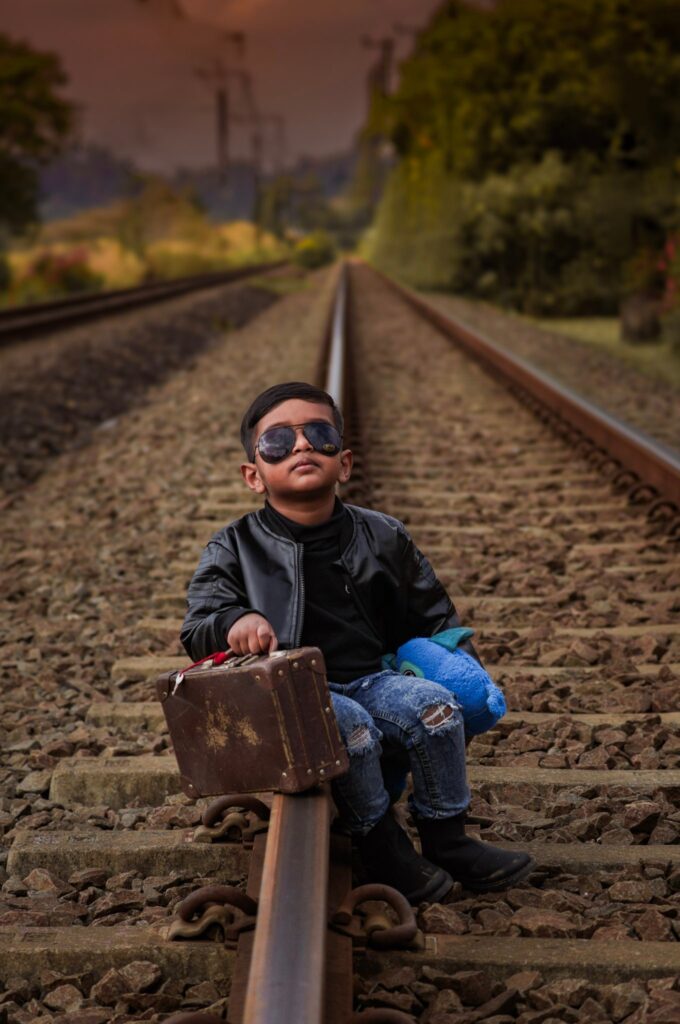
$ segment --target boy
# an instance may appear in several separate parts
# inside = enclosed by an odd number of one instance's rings
[[[434,634],[460,624],[455,609],[433,571],[400,522],[381,513],[343,504],[335,495],[336,485],[350,480],[353,453],[342,446],[343,417],[328,393],[312,385],[293,382],[273,386],[256,398],[244,415],[240,435],[248,460],[240,467],[246,486],[265,499],[263,509],[248,514],[216,533],[205,550],[188,591],[188,610],[180,638],[193,660],[230,647],[238,655],[306,645],[319,647],[324,653],[335,714],[351,762],[348,773],[333,783],[333,795],[342,821],[351,831],[369,879],[393,885],[413,903],[442,900],[455,879],[474,892],[499,890],[527,875],[533,862],[526,853],[505,851],[465,836],[464,819],[469,800],[464,764],[465,738],[461,713],[451,693],[439,684],[381,669],[381,658],[410,638]],[[391,800],[384,784],[390,769],[411,769],[414,790],[409,802],[421,839],[422,857],[389,811]]]

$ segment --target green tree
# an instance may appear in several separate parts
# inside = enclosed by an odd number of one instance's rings
[[[59,90],[68,80],[55,54],[36,52],[24,43],[0,33],[0,228],[5,233],[19,231],[36,217],[38,198],[38,173],[40,165],[49,161],[62,149],[73,128],[74,106],[59,95]]]
[[[498,0],[492,8],[452,0],[441,7],[417,39],[412,56],[404,62],[399,86],[394,95],[378,97],[371,110],[369,131],[390,137],[399,156],[373,225],[364,241],[364,252],[381,265],[422,286],[449,288],[498,300],[529,310],[575,312],[613,312],[626,293],[658,289],[645,267],[656,266],[661,249],[677,223],[680,122],[680,0]]]
[[[569,159],[586,153],[593,162],[607,161],[630,166],[650,165],[675,155],[680,131],[680,0],[549,0],[500,0],[493,9],[471,7],[458,0],[444,4],[419,36],[412,56],[404,63],[398,92],[373,106],[373,129],[389,135],[401,155],[424,155],[434,150],[441,152],[447,169],[467,177],[503,170],[520,161],[537,160],[550,149]]]

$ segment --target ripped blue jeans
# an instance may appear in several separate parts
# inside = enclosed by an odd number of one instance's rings
[[[422,818],[446,818],[462,813],[468,806],[470,798],[465,769],[465,740],[462,714],[450,691],[436,683],[386,670],[360,678],[347,685],[329,683],[333,705],[342,738],[349,752],[350,764],[348,773],[333,782],[333,796],[343,824],[356,834],[365,834],[382,818],[400,790],[404,773],[411,771],[414,790],[409,800],[413,811]]]

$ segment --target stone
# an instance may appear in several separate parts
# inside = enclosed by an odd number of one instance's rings
[[[435,967],[425,964],[420,969],[419,976],[422,981],[433,985],[438,989],[453,988],[453,975]]]
[[[133,881],[139,877],[139,873],[135,871],[127,871],[110,876],[105,883],[105,888],[108,891],[123,890],[131,889]]]
[[[632,880],[622,880],[611,885],[607,892],[609,899],[615,902],[649,903],[654,896],[664,896],[666,888],[663,879],[644,880],[639,878]]]
[[[462,971],[450,976],[451,987],[460,997],[465,1005],[480,1006],[488,999],[489,994],[493,989],[493,983],[490,977],[481,971]]]
[[[640,915],[635,921],[633,925],[633,929],[640,938],[647,941],[666,941],[672,938],[673,934],[672,929],[671,922],[658,911],[654,908],[649,908]]]
[[[420,1008],[420,1004],[416,997],[410,992],[394,992],[375,987],[369,994],[358,996],[358,1001],[362,1006],[371,1007],[386,1007],[406,1013],[410,1013],[416,1009]],[[455,995],[448,991],[439,992],[437,997]]]
[[[590,1022],[590,1020],[608,1020],[608,1014],[602,1004],[589,996],[582,1004],[580,1008],[581,1018],[585,1021]]]
[[[154,809],[148,816],[147,823],[149,828],[160,829],[173,827],[182,828],[190,828],[199,824],[201,819],[201,808],[194,806],[165,806]]]
[[[657,1006],[672,1007],[680,1016],[680,991],[665,989],[658,989],[650,991],[650,1000],[652,1005],[652,1009],[655,1010]]]
[[[129,890],[120,890],[120,891],[108,893],[98,899],[92,905],[93,917],[95,919],[112,914],[135,909],[142,909],[145,902],[142,896]]]
[[[111,1020],[110,1012],[97,1007],[89,1007],[69,1012],[68,1019],[68,1024],[110,1024]]]
[[[462,935],[468,931],[467,920],[450,905],[430,904],[419,914],[420,924],[423,930],[430,933]]]
[[[78,889],[82,889],[90,887],[104,888],[109,873],[105,870],[96,868],[88,868],[79,870],[70,875],[68,880],[71,885]]]
[[[189,986],[184,994],[183,1001],[188,1005],[192,1005],[203,1006],[215,1002],[220,999],[221,994],[215,985],[209,981],[204,981],[197,984]]]
[[[616,764],[615,759],[609,754],[604,746],[598,746],[592,749],[587,750],[579,756],[574,767],[585,769],[590,768],[614,768]]]
[[[425,1005],[429,1005],[432,1001],[438,991],[435,986],[421,981],[414,981],[410,987],[413,992],[420,1000]]]
[[[592,984],[580,979],[574,978],[563,978],[552,982],[547,985],[543,991],[552,999],[572,1007],[579,1007],[588,996],[594,996],[594,990]]]
[[[29,772],[17,785],[17,792],[22,793],[36,793],[47,794],[49,790],[52,774],[52,770],[44,769]]]
[[[680,892],[680,867],[676,867],[671,873],[668,878],[668,883],[669,887],[672,892]]]
[[[27,888],[23,880],[15,876],[9,876],[2,885],[2,891],[5,893],[16,896],[25,896],[27,893]]]
[[[678,839],[679,833],[678,827],[670,822],[662,821],[653,829],[649,837],[649,845],[668,845],[676,843]]]
[[[534,937],[564,937],[575,936],[579,930],[579,926],[573,922],[567,914],[526,906],[514,912],[511,923],[520,927],[522,934]]]
[[[412,986],[416,981],[416,973],[414,969],[408,966],[391,968],[382,972],[374,978],[375,982],[384,988],[389,990],[393,990],[399,988]]]
[[[642,986],[634,982],[624,982],[610,987],[604,997],[605,1006],[614,1022],[618,1022],[627,1017],[647,1002],[647,996]]]
[[[543,983],[543,978],[539,971],[535,971],[527,970],[518,972],[507,978],[505,982],[507,988],[512,988],[518,991],[521,996],[530,991],[540,987]]]
[[[652,993],[656,991],[669,991],[675,989],[679,981],[678,977],[667,977],[665,978],[652,978],[647,981],[646,986],[648,992]]]
[[[479,1006],[477,1010],[470,1020],[475,1021],[488,1021],[496,1015],[505,1013],[503,1011],[513,1011],[516,1005],[519,997],[517,990],[507,988],[498,994]]]
[[[28,891],[62,894],[73,888],[64,880],[60,878],[45,868],[35,868],[23,879]]]
[[[651,833],[658,821],[661,813],[660,807],[656,804],[650,801],[634,801],[626,806],[621,820],[624,827],[630,829],[632,832]]]
[[[82,1005],[84,1000],[81,992],[74,985],[66,984],[57,987],[43,997],[43,1002],[49,1009],[70,1011],[79,1009]]]
[[[632,845],[635,841],[633,834],[628,830],[614,825],[602,833],[599,840],[602,845]]]
[[[625,940],[631,938],[631,933],[627,926],[620,924],[615,924],[611,925],[607,925],[597,928],[591,937],[591,941],[611,942],[609,943]]]
[[[543,1009],[537,1010],[528,1010],[522,1013],[516,1018],[517,1024],[547,1024],[548,1021],[555,1020],[555,1013],[560,1011],[559,1006],[551,1003]]]
[[[162,981],[163,975],[161,970],[155,963],[148,961],[133,961],[120,969],[120,974],[128,981],[129,987],[128,991],[135,992],[142,992],[147,991],[157,985]]]
[[[428,1014],[426,1018],[428,1024],[469,1024],[469,1014],[465,1011],[446,1013],[447,1012]]]
[[[114,968],[110,968],[92,988],[90,992],[90,998],[99,1003],[109,1006],[113,1006],[123,994],[129,990],[129,983],[125,976],[118,970]]]
[[[463,1004],[459,995],[453,989],[443,989],[437,993],[435,998],[429,1007],[430,1013],[448,1013],[463,1010]]]
[[[477,922],[481,925],[485,932],[500,934],[507,933],[511,923],[508,916],[493,908],[486,908],[479,911],[476,917]]]
[[[11,977],[4,983],[2,992],[0,994],[0,1001],[7,1001],[11,999],[20,999],[23,1003],[29,998],[30,992],[30,987],[28,982],[25,978],[17,977]]]

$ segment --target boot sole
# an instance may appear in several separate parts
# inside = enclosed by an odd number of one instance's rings
[[[513,872],[505,875],[496,880],[476,883],[468,882],[458,879],[464,887],[470,891],[477,893],[500,891],[512,886],[527,877],[536,866],[536,862],[534,858],[530,857],[527,863],[523,864]]]
[[[405,894],[408,901],[412,906],[417,906],[422,902],[435,903],[440,902],[452,888],[454,883],[453,879],[447,872],[441,869],[441,879],[436,874],[428,886],[409,894]]]

